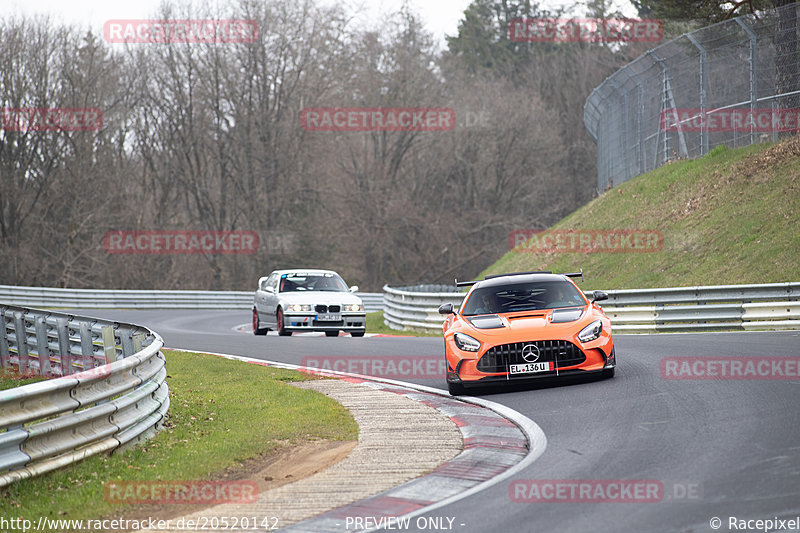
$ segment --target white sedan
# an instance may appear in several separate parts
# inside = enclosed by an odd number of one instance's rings
[[[338,336],[340,331],[348,332],[356,338],[365,335],[366,324],[365,309],[361,299],[353,293],[359,290],[357,286],[349,287],[336,272],[328,270],[318,270],[298,269],[296,270],[275,270],[268,276],[260,278],[254,299],[253,318],[253,330],[255,335],[265,335],[270,330],[276,330],[280,336],[287,336],[296,331],[324,331],[327,336]]]

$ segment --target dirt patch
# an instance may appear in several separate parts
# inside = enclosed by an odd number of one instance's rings
[[[243,463],[212,475],[210,479],[228,481],[249,480],[258,483],[258,494],[310,476],[344,459],[357,446],[357,441],[334,441],[318,440],[292,445],[286,444],[264,455],[248,460]],[[181,504],[140,504],[127,509],[121,516],[129,520],[164,519],[173,519],[211,507],[213,505]],[[108,518],[120,518],[119,513]]]

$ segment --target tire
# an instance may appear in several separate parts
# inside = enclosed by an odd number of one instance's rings
[[[603,370],[602,374],[603,378],[609,379],[614,377],[616,368],[610,368],[612,369],[607,369]]]
[[[450,394],[454,396],[466,394],[465,388],[461,384],[455,383],[448,383],[448,390]]]
[[[258,336],[262,336],[267,334],[268,328],[259,328],[259,322],[257,310],[254,307],[253,312],[252,322],[253,328],[253,333]]]
[[[286,330],[283,321],[283,310],[279,307],[276,314],[277,330],[279,336],[291,336],[292,332]]]
[[[365,335],[365,331],[357,331],[355,332],[351,332],[351,336],[354,337],[362,337]]]
[[[338,337],[339,333],[339,331],[337,330],[335,331],[325,331],[325,335],[328,337]]]

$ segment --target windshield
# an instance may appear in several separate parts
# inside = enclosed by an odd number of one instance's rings
[[[567,281],[543,281],[537,282],[521,283],[475,289],[463,307],[462,314],[466,316],[546,309],[581,306],[587,304],[576,287]]]
[[[315,291],[338,292],[346,292],[349,290],[345,282],[338,275],[329,273],[323,274],[311,274],[297,273],[295,274],[285,274],[281,275],[279,287],[279,292],[298,292]]]

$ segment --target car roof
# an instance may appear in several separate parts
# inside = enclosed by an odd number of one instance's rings
[[[271,273],[280,275],[300,273],[307,274],[333,274],[338,275],[338,273],[331,270],[317,269],[309,268],[311,269],[302,268],[298,268],[294,269],[290,269],[276,270]]]
[[[542,273],[521,273],[519,274],[511,274],[498,276],[478,282],[474,285],[474,288],[481,288],[494,287],[512,284],[523,283],[541,282],[546,281],[564,281],[569,280],[567,276],[562,274]]]

